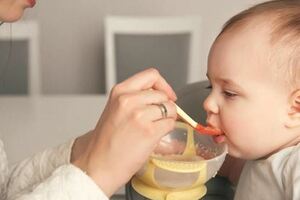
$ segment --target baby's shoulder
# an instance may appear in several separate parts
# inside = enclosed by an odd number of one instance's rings
[[[298,167],[300,167],[300,165],[299,160],[300,162],[300,143],[292,147],[290,147],[290,149],[287,154],[286,154],[284,159],[285,161],[285,167],[290,167],[291,164],[291,166],[298,165],[299,165]]]
[[[300,143],[296,145],[288,147],[279,151],[280,152],[275,153],[265,160],[268,163],[275,164],[279,166],[282,168],[289,166],[289,164],[298,163],[296,162],[300,161]]]
[[[286,156],[282,163],[282,167],[281,178],[283,186],[284,189],[285,187],[285,195],[286,199],[300,199],[300,193],[295,192],[299,190],[300,186],[300,144],[299,144],[295,146],[294,147]]]

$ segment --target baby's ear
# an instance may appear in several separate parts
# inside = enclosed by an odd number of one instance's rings
[[[288,115],[289,115],[288,119],[286,123],[286,126],[290,128],[300,127],[300,89],[296,89],[291,95],[289,99],[289,111]]]

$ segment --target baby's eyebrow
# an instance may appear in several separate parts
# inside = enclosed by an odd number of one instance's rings
[[[238,86],[239,85],[232,80],[230,79],[220,79],[220,80],[223,84],[230,85]]]
[[[243,89],[240,85],[231,79],[225,78],[216,78],[215,81],[218,82],[223,85],[228,85],[242,91]],[[210,79],[210,78],[207,72],[206,75],[208,79],[209,81]]]
[[[231,79],[226,79],[218,78],[217,81],[218,81],[223,85],[227,85],[235,88],[239,90],[243,90],[243,88],[237,83]]]
[[[216,81],[224,84],[233,85],[238,86],[238,84],[236,84],[233,80],[224,78],[216,78]],[[210,80],[209,74],[207,73],[206,72],[206,77]]]

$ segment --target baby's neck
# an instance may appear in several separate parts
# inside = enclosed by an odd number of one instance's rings
[[[292,146],[294,146],[298,144],[299,142],[300,144],[300,135],[298,136],[286,144],[284,145],[282,149]]]
[[[266,159],[276,153],[286,148],[293,146],[295,146],[300,143],[300,135],[296,137],[292,140],[284,144],[272,152],[258,159],[258,160],[265,159]]]
[[[274,152],[271,153],[273,154],[279,151],[288,147],[294,146],[298,144],[299,142],[300,144],[300,135],[297,136],[288,142],[284,144],[280,147]]]

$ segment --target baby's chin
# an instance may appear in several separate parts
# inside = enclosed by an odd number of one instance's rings
[[[214,136],[213,137],[214,142],[218,144],[225,143],[227,144],[228,150],[228,154],[233,157],[246,160],[254,160],[259,159],[263,157],[260,153],[260,155],[254,153],[254,151],[250,151],[246,149],[241,149],[237,148],[237,146],[232,143],[230,139],[224,134],[220,135]]]
[[[253,152],[250,153],[244,152],[239,151],[229,146],[228,147],[228,154],[233,157],[245,160],[258,160],[264,158],[262,157],[264,156],[260,155],[253,154]]]

